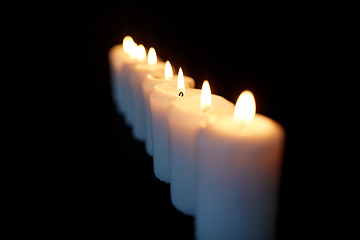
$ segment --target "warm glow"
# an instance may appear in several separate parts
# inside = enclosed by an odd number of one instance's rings
[[[206,79],[203,83],[202,87],[201,94],[200,106],[202,110],[206,110],[210,108],[211,106],[211,91],[209,83]]]
[[[152,64],[152,65],[157,63],[157,57],[155,49],[152,46],[149,50],[148,55],[148,64]]]
[[[130,36],[125,36],[123,40],[123,42],[122,46],[125,53],[130,54],[131,49],[134,44],[133,38]]]
[[[166,61],[165,66],[165,79],[167,80],[172,79],[173,75],[173,71],[171,65],[169,61]]]
[[[183,74],[182,68],[180,66],[178,74],[177,88],[179,95],[180,96],[184,96],[185,92],[185,86]]]
[[[141,44],[137,46],[137,53],[136,58],[141,61],[143,61],[146,57],[146,52],[145,47]]]
[[[255,100],[254,96],[251,91],[246,90],[242,92],[238,98],[235,106],[234,115],[234,119],[238,121],[245,122],[251,122],[255,116],[256,108]]]
[[[137,43],[133,42],[130,45],[129,43],[128,51],[127,53],[129,54],[131,58],[137,58],[138,54],[138,47]]]

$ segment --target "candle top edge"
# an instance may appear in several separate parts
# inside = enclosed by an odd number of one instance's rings
[[[199,88],[199,93],[193,96],[185,98],[180,98],[172,103],[173,107],[178,109],[180,112],[193,114],[201,116],[207,116],[214,120],[217,116],[230,114],[234,111],[235,105],[223,97],[215,94],[211,94],[211,99],[212,103],[208,110],[204,111],[200,106],[201,98],[201,91]]]
[[[244,124],[235,120],[234,119],[232,114],[222,116],[218,118],[216,122],[210,122],[206,131],[210,131],[225,135],[231,138],[242,139],[252,139],[256,140],[263,139],[272,138],[276,136],[285,137],[285,130],[280,123],[262,114],[256,113],[254,118],[252,122]]]

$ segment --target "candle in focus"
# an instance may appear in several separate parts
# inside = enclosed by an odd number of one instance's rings
[[[216,121],[216,118],[224,114],[230,114],[234,109],[234,104],[230,102],[223,97],[211,94],[210,87],[208,81],[204,81],[201,93],[191,98],[180,99],[177,101],[173,101],[169,109],[168,118],[170,142],[170,161],[171,167],[170,184],[171,200],[176,209],[188,215],[195,215],[195,195],[196,189],[195,185],[197,172],[196,171],[195,146],[195,138],[198,131],[207,124],[208,121]]]
[[[143,82],[142,86],[144,98],[145,110],[145,118],[146,138],[145,145],[146,151],[150,156],[154,156],[153,155],[152,130],[151,121],[150,107],[149,98],[151,92],[156,85],[163,83],[167,83],[171,84],[175,86],[177,85],[177,75],[174,77],[172,69],[170,62],[166,61],[165,65],[165,69],[163,74],[148,74]],[[195,83],[193,79],[189,77],[185,77],[185,84],[187,88],[194,88]]]
[[[195,226],[195,234],[197,240],[221,239],[225,240],[232,239],[260,239],[265,240],[274,238],[278,184],[282,159],[285,131],[279,124],[269,118],[259,114],[255,114],[255,100],[253,94],[245,90],[239,97],[233,114],[226,116],[219,117],[215,123],[209,123],[206,128],[200,129],[196,142],[198,169]]]
[[[149,100],[152,132],[153,158],[155,176],[162,181],[169,183],[170,181],[170,168],[169,145],[169,136],[167,116],[168,110],[171,102],[181,98],[186,98],[200,94],[200,89],[194,89],[189,87],[194,85],[194,81],[191,77],[183,76],[183,70],[180,67],[178,75],[174,78],[178,79],[175,84],[174,79],[169,82],[156,85],[153,89],[150,94]]]

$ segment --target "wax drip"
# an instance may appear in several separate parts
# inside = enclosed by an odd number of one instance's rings
[[[185,94],[181,91],[178,95],[178,96],[183,97],[184,95]]]

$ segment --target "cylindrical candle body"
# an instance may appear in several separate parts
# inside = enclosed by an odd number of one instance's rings
[[[131,87],[133,103],[134,122],[133,126],[132,131],[134,138],[140,141],[145,141],[146,136],[145,123],[145,102],[143,93],[142,88],[142,84],[147,74],[163,74],[165,69],[165,62],[159,62],[153,65],[145,63],[135,65],[134,70],[135,70],[131,77]]]
[[[123,65],[125,61],[125,55],[121,44],[119,44],[114,46],[110,49],[108,57],[109,57],[110,69],[111,86],[113,102],[114,102],[116,109],[118,114],[123,114],[124,112],[123,106],[124,104],[121,98],[122,96],[122,88],[123,90],[121,75],[121,70]]]
[[[145,109],[145,121],[146,135],[146,139],[145,143],[146,151],[150,156],[153,156],[152,129],[151,122],[150,106],[149,97],[151,92],[156,85],[163,83],[167,83],[171,84],[174,86],[178,85],[177,84],[177,75],[174,76],[170,79],[165,79],[164,74],[164,73],[160,74],[148,74],[143,82],[142,88],[143,90]],[[185,76],[184,79],[185,87],[188,88],[194,88],[195,82],[192,78]]]
[[[200,89],[186,89],[185,95],[183,97],[179,97],[177,88],[174,84],[168,83],[164,83],[155,86],[150,94],[149,100],[150,104],[150,110],[152,130],[153,144],[153,153],[154,172],[156,177],[162,181],[169,183],[170,181],[170,167],[169,144],[169,135],[167,115],[171,102],[179,98],[187,98],[196,95],[200,95],[201,92]],[[194,79],[184,76],[184,81],[189,83]]]
[[[123,102],[123,107],[125,115],[125,121],[129,126],[133,126],[134,122],[134,113],[132,92],[131,83],[131,76],[134,72],[134,67],[135,63],[125,63],[123,66],[120,77],[121,77],[122,86],[122,90],[121,94]]]
[[[171,200],[174,206],[180,211],[188,215],[195,215],[195,194],[196,190],[195,186],[196,172],[195,143],[195,138],[198,131],[206,125],[207,121],[215,121],[218,116],[232,113],[234,109],[234,104],[222,97],[215,95],[211,95],[212,103],[211,108],[206,111],[203,111],[200,106],[200,95],[194,97],[174,102],[171,104],[168,115],[169,132],[170,140],[170,150],[171,176],[170,180]]]
[[[131,87],[131,75],[133,75],[135,71],[134,66],[138,63],[142,63],[144,60],[139,60],[130,56],[123,49],[121,44],[113,46],[109,52],[109,56],[111,79],[112,91],[113,99],[117,109],[117,113],[123,113],[125,121],[128,125],[132,125],[133,119],[133,109]]]
[[[274,238],[279,174],[281,166],[284,140],[284,130],[277,122],[257,113],[250,126],[242,126],[234,122],[233,117],[229,116],[218,120],[215,125],[211,123],[199,132],[196,142],[198,166],[196,206],[195,233],[197,240],[215,240],[219,239],[226,240],[244,239],[265,240]]]

